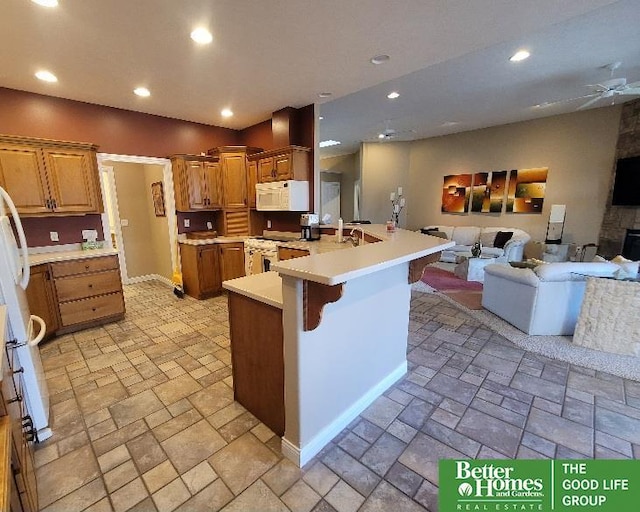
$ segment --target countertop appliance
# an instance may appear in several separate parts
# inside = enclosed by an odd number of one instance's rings
[[[260,238],[248,238],[244,240],[245,262],[245,275],[250,275],[269,271],[271,264],[278,261],[277,245],[277,241]]]
[[[286,180],[264,183],[260,183],[256,184],[256,209],[260,211],[307,211],[309,208],[309,183],[306,181]]]
[[[25,386],[23,392],[27,407],[38,440],[42,441],[52,435],[49,425],[49,396],[38,346],[44,335],[46,326],[42,319],[30,313],[25,291],[29,281],[30,271],[26,240],[20,219],[14,204],[7,192],[0,186],[0,304],[5,304],[7,309],[8,329],[7,348],[17,350],[18,359],[23,371],[23,378]],[[14,227],[20,243],[18,247],[9,216],[13,218]],[[38,334],[34,338],[34,324],[38,324]],[[23,418],[26,422],[29,418]]]
[[[315,214],[306,213],[301,215],[300,221],[301,231],[301,238],[307,241],[320,240],[319,215]]]

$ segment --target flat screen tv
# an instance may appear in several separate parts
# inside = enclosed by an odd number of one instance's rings
[[[634,157],[624,158],[617,161],[612,200],[612,205],[629,206],[640,206],[640,156]]]

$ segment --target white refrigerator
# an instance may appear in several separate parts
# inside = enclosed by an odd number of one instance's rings
[[[28,284],[30,273],[26,239],[18,213],[8,193],[0,186],[0,304],[6,304],[8,321],[8,347],[17,350],[19,363],[23,370],[24,392],[27,408],[39,441],[46,439],[52,435],[49,423],[49,397],[38,346],[44,335],[46,326],[42,319],[30,313],[25,291]],[[18,236],[19,247],[9,218],[12,217],[15,230]]]

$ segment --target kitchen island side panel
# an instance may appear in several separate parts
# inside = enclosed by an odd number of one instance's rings
[[[406,357],[411,289],[408,279],[408,261],[346,282],[343,296],[337,301],[325,306],[319,326],[314,330],[305,332],[303,328],[302,309],[302,280],[283,275],[283,304],[286,426],[283,447],[286,455],[302,466],[391,385],[406,372]]]

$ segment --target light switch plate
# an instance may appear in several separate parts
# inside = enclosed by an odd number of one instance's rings
[[[52,231],[50,233],[50,240],[55,242],[59,241],[59,237],[58,232]]]
[[[190,219],[184,219],[184,227],[186,228],[190,227]]]
[[[86,230],[82,230],[82,238],[85,240],[96,240],[97,238],[97,230],[93,229],[90,229]]]
[[[130,224],[129,223],[128,219],[121,219],[121,221],[120,222],[122,227],[126,227]]]
[[[271,227],[271,220],[267,220],[267,228],[270,229]]]
[[[211,230],[212,228],[212,222],[209,221],[205,224],[207,225],[207,229]]]

